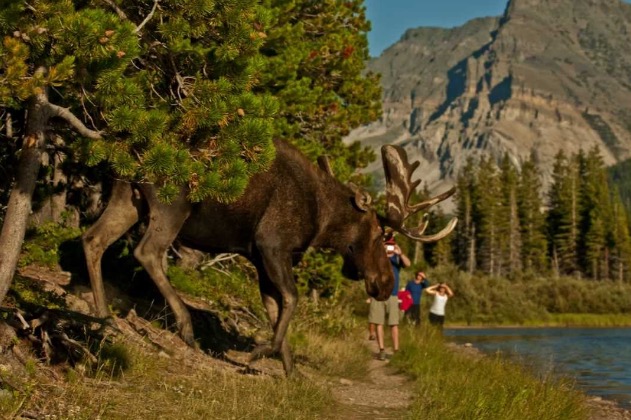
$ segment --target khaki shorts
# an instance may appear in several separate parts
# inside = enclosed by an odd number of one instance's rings
[[[390,296],[388,300],[382,302],[374,299],[371,299],[369,310],[368,322],[374,324],[385,325],[386,313],[388,317],[387,325],[394,326],[399,324],[399,302],[397,296]]]

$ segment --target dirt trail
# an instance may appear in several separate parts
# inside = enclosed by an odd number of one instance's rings
[[[407,377],[391,367],[389,361],[381,361],[373,357],[367,365],[368,374],[365,381],[351,381],[342,379],[332,387],[333,395],[340,404],[335,413],[335,418],[340,418],[357,420],[366,419],[376,420],[383,419],[401,419],[406,417],[407,411],[412,400],[412,395],[410,390],[411,382]],[[374,351],[376,347],[373,342],[366,341],[366,345]]]

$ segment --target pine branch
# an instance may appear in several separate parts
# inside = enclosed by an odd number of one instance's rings
[[[68,108],[64,108],[60,106],[48,102],[47,105],[48,109],[52,116],[56,116],[61,118],[65,120],[80,134],[85,137],[93,139],[102,139],[101,132],[92,130],[86,127]]]

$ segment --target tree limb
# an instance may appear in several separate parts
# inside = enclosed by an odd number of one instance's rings
[[[154,0],[154,4],[151,11],[150,12],[146,17],[141,24],[137,26],[134,32],[134,33],[138,33],[141,31],[142,27],[146,25],[148,22],[153,16],[160,0]]]
[[[124,20],[128,20],[128,19],[125,13],[111,0],[104,0],[104,2],[114,9],[117,14],[120,18]]]
[[[60,106],[52,104],[48,101],[47,106],[52,116],[56,116],[61,118],[65,120],[80,134],[85,137],[93,139],[102,139],[101,132],[92,130],[86,127],[81,120],[74,115],[68,108],[64,108]]]

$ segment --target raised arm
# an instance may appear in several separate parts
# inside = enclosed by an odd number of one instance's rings
[[[435,284],[425,289],[425,293],[432,295],[434,295],[438,292],[436,290],[440,284]]]
[[[443,285],[449,298],[453,297],[454,293],[453,292],[450,288],[446,283],[443,283]]]
[[[395,254],[399,255],[401,261],[401,265],[405,268],[409,267],[411,264],[411,262],[408,257],[404,254],[399,246],[400,245],[395,245]]]

